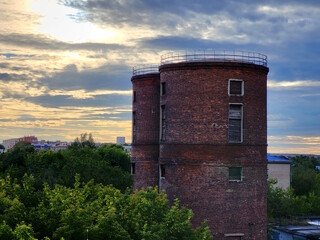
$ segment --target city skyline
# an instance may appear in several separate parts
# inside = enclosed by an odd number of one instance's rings
[[[320,68],[320,47],[319,43],[320,29],[320,1],[314,1],[211,1],[205,0],[196,2],[189,0],[182,1],[94,0],[85,1],[65,0],[27,0],[20,2],[0,0],[2,30],[0,36],[0,141],[20,136],[35,135],[40,139],[72,141],[82,133],[92,133],[96,142],[115,142],[117,136],[124,136],[129,143],[131,140],[131,116],[132,88],[131,83],[132,67],[144,63],[152,65],[159,64],[161,55],[171,51],[215,49],[216,50],[238,50],[258,52],[268,56],[268,66],[270,70],[268,77],[268,152],[285,153],[320,154]]]

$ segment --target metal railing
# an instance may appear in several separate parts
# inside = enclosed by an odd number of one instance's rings
[[[196,50],[194,51],[172,52],[165,54],[161,56],[161,65],[174,63],[185,62],[229,62],[248,63],[267,67],[267,56],[259,53],[252,52],[236,51],[214,50]]]
[[[133,67],[133,70],[132,75],[134,76],[146,74],[153,73],[158,73],[159,71],[158,66],[152,65],[154,66],[146,65],[141,65]]]

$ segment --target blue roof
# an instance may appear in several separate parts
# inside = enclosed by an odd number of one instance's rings
[[[283,156],[273,156],[269,154],[267,154],[267,157],[268,163],[277,163],[290,164],[293,162],[287,158]]]

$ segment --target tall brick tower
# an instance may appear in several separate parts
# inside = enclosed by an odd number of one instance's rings
[[[158,171],[159,167],[158,161],[159,155],[159,113],[160,91],[160,76],[158,71],[158,67],[146,66],[135,68],[131,81],[133,85],[133,95],[132,130],[132,141],[131,164],[131,171],[135,176],[134,189],[146,188],[148,186],[157,186],[159,183],[159,175]]]
[[[266,200],[267,186],[267,154],[266,91],[266,86],[268,70],[266,56],[255,53],[207,51],[182,54],[163,55],[159,69],[160,74],[159,133],[159,190],[164,189],[171,201],[178,197],[182,204],[194,210],[194,225],[198,225],[206,218],[215,239],[267,239],[267,204]],[[140,178],[136,167],[135,186],[139,186]]]

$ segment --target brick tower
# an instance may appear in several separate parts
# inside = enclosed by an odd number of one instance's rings
[[[132,141],[131,164],[131,170],[134,175],[135,173],[134,189],[146,188],[148,186],[157,186],[159,183],[159,175],[158,171],[159,167],[158,161],[159,155],[159,113],[160,91],[160,76],[158,71],[158,67],[143,67],[133,71],[133,76],[131,80],[133,85],[133,95],[132,130]]]
[[[159,133],[159,190],[164,189],[171,201],[178,197],[182,204],[192,209],[194,213],[193,225],[197,226],[206,218],[215,239],[267,239],[267,204],[266,200],[267,186],[267,134],[266,111],[266,86],[268,70],[266,56],[254,53],[232,52],[219,52],[211,51],[181,55],[175,54],[163,56],[159,70],[160,74]],[[141,181],[136,167],[135,186]]]

